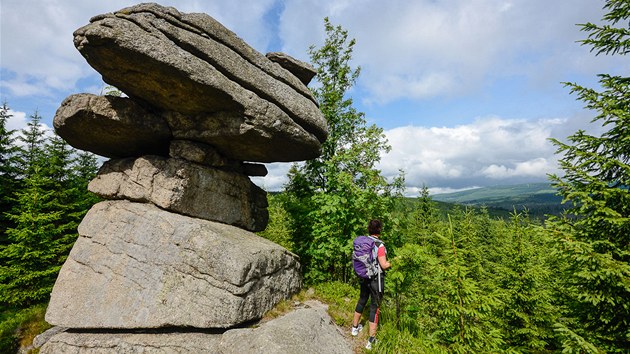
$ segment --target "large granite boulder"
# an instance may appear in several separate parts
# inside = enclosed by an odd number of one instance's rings
[[[164,211],[151,204],[122,201],[107,201],[96,204],[87,214],[79,226],[79,237],[61,270],[53,290],[46,315],[46,321],[51,324],[75,329],[88,328],[107,328],[122,329],[171,327],[228,328],[260,317],[278,302],[300,289],[301,281],[297,257],[283,248],[250,232],[232,226],[189,217]]]
[[[187,353],[195,354],[202,353],[232,354],[253,353],[267,354],[288,353],[313,354],[352,354],[352,349],[329,316],[321,303],[309,301],[308,304],[283,316],[261,324],[255,328],[231,329],[223,333],[183,332],[154,331],[109,333],[105,332],[66,332],[54,335],[40,350],[40,354],[50,354],[81,353],[85,354],[110,353]]]
[[[152,112],[131,99],[111,96],[98,96],[90,94],[76,94],[68,97],[62,102],[55,115],[53,122],[54,127],[58,135],[75,148],[89,151],[105,157],[118,157],[139,156],[147,154],[167,155],[171,132],[166,121],[163,117]]]
[[[183,14],[173,8],[152,4],[141,4],[109,14],[93,17],[90,24],[75,31],[75,45],[92,67],[102,74],[104,81],[117,87],[133,99],[150,104],[163,112],[175,138],[204,142],[214,146],[225,156],[240,160],[264,162],[305,160],[317,157],[320,153],[321,143],[327,138],[327,128],[325,120],[308,88],[293,74],[255,50],[207,14]]]
[[[192,163],[182,159],[167,158],[156,156],[144,156],[138,158],[116,159],[105,162],[94,179],[88,184],[88,190],[106,199],[123,199],[139,202],[150,202],[165,210],[207,220],[216,221],[240,227],[252,231],[263,231],[268,222],[268,217],[266,192],[251,182],[247,176],[233,172],[229,172]]]

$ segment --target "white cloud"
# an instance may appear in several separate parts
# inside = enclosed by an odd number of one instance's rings
[[[264,177],[251,177],[251,181],[266,191],[279,191],[283,189],[285,185],[288,181],[287,176],[289,170],[292,164],[290,163],[268,163],[270,164],[265,164],[268,170],[268,175]]]
[[[9,130],[18,130],[22,129],[26,126],[27,122],[26,117],[26,113],[17,111],[14,111],[9,109],[8,113],[11,117],[7,120],[6,125],[6,129]]]
[[[101,77],[87,63],[73,45],[73,31],[89,23],[91,16],[114,11],[137,4],[137,1],[127,0],[92,1],[68,0],[3,0],[0,10],[1,24],[1,57],[2,69],[6,70],[0,83],[3,90],[15,96],[44,95],[51,95],[59,91],[74,91],[78,81],[87,77]],[[271,39],[272,33],[263,16],[273,6],[274,0],[264,0],[252,2],[246,6],[240,3],[229,0],[219,0],[210,2],[198,1],[180,2],[173,0],[167,0],[160,3],[165,6],[174,6],[182,12],[203,12],[211,15],[242,37],[254,47],[264,49]]]
[[[502,119],[497,117],[478,118],[474,123],[452,127],[425,127],[411,126],[395,128],[385,132],[392,147],[391,152],[383,157],[380,167],[385,176],[395,176],[400,168],[406,172],[407,185],[412,191],[425,185],[436,190],[440,188],[458,189],[486,185],[494,180],[502,184],[519,183],[532,180],[545,181],[547,173],[556,172],[555,148],[548,139],[553,136],[555,128],[567,123],[562,119],[544,119],[536,121]]]
[[[311,44],[320,45],[324,42],[323,17],[329,16],[332,23],[342,25],[357,42],[352,63],[364,69],[353,93],[366,94],[353,98],[378,105],[404,100],[450,99],[472,92],[482,92],[496,79],[508,81],[513,77],[525,77],[532,91],[569,80],[576,73],[590,76],[602,72],[627,71],[630,67],[626,60],[597,57],[574,42],[586,36],[575,24],[596,20],[603,15],[601,2],[586,0],[457,0],[445,1],[423,0],[311,0],[289,1],[275,0],[235,1],[231,0],[187,1],[164,0],[160,4],[174,7],[183,12],[204,12],[214,17],[259,51],[264,52],[276,39],[281,41],[283,51],[302,60],[308,60],[307,49]],[[409,189],[417,191],[424,183],[433,191],[454,190],[496,182],[504,184],[542,178],[555,168],[554,148],[546,138],[552,137],[565,138],[593,116],[579,111],[573,119],[510,120],[489,116],[472,121],[466,116],[460,125],[447,127],[422,127],[415,124],[388,130],[386,134],[393,148],[390,154],[383,157],[380,167],[387,176],[397,175],[399,169],[405,170]],[[42,96],[57,104],[71,92],[98,92],[98,75],[86,62],[72,44],[72,31],[88,23],[91,16],[116,10],[138,3],[132,0],[86,1],[81,0],[3,0],[0,9],[2,78],[0,82],[3,97],[12,106],[14,97],[25,97],[24,102]],[[268,190],[278,190],[284,185],[290,164],[268,164],[269,177],[254,180]],[[16,111],[13,123],[19,129],[25,125],[27,115]],[[279,24],[272,23],[274,12],[278,10]],[[541,108],[540,116],[551,116]],[[506,99],[519,100],[514,96],[506,95]],[[38,107],[20,107],[27,111]]]
[[[552,137],[563,138],[567,126],[577,129],[585,124],[580,117],[569,119],[542,119],[535,121],[502,119],[498,117],[485,117],[476,119],[473,123],[452,127],[432,127],[410,126],[395,128],[384,132],[393,150],[383,156],[378,167],[387,178],[397,177],[400,168],[405,172],[407,195],[417,195],[423,186],[427,186],[431,194],[451,192],[496,184],[505,185],[532,182],[546,182],[548,173],[558,173],[556,149],[548,139]],[[280,190],[287,181],[286,177],[290,164],[268,164],[269,173],[267,177],[254,179],[255,183],[267,190],[274,191]]]
[[[491,165],[484,168],[480,171],[483,176],[493,179],[506,179],[519,176],[524,177],[539,177],[544,176],[548,173],[555,170],[556,161],[549,161],[547,158],[539,157],[526,161],[513,163],[514,167],[508,167],[504,165],[491,164]]]
[[[544,0],[517,1],[495,0],[414,1],[392,0],[386,2],[375,0],[316,1],[305,0],[298,2],[286,2],[280,25],[280,35],[284,42],[284,50],[307,60],[304,50],[311,44],[322,45],[324,37],[322,17],[329,16],[333,24],[341,24],[357,42],[354,53],[354,64],[363,68],[359,86],[369,94],[364,99],[368,102],[386,103],[402,98],[418,100],[442,95],[453,96],[483,89],[489,79],[518,75],[526,76],[532,85],[555,85],[560,81],[566,81],[571,72],[594,73],[603,72],[624,62],[620,59],[595,59],[588,49],[575,43],[586,35],[575,24],[590,21],[595,22],[603,16],[602,3],[588,0],[564,0],[551,2]]]

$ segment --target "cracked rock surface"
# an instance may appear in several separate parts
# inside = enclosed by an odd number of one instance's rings
[[[250,232],[231,226],[167,212],[152,205],[125,201],[107,201],[94,205],[79,226],[79,237],[60,273],[52,293],[45,321],[54,325],[72,328],[145,328],[176,327],[225,328],[259,318],[287,295],[295,292],[302,286],[297,257],[283,248]]]

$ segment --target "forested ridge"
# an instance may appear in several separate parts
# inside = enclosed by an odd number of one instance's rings
[[[562,175],[550,177],[553,186],[565,201],[566,213],[542,219],[530,217],[527,210],[514,210],[507,218],[497,218],[484,208],[456,207],[445,211],[429,195],[427,187],[411,201],[403,196],[405,181],[404,171],[394,180],[385,179],[376,166],[389,147],[381,128],[367,124],[364,115],[356,110],[348,93],[361,71],[350,66],[355,40],[341,27],[324,20],[327,39],[323,46],[308,50],[320,84],[313,92],[328,123],[330,135],[319,158],[292,166],[283,192],[269,195],[270,223],[265,231],[258,233],[299,255],[306,285],[315,287],[322,298],[329,302],[334,320],[348,330],[358,291],[351,264],[352,239],[365,232],[368,220],[376,217],[384,222],[383,238],[393,267],[386,274],[386,288],[375,353],[625,353],[630,351],[630,163],[630,78],[602,74],[598,90],[566,82],[567,89],[593,113],[595,123],[606,129],[599,137],[578,130],[565,141],[553,140],[558,150]],[[10,108],[5,102],[0,111],[0,350],[9,353],[47,327],[42,318],[54,280],[77,236],[76,226],[97,198],[86,190],[87,183],[94,177],[98,166],[94,155],[76,151],[40,125],[41,118],[36,111],[22,132],[7,130]],[[581,44],[591,47],[594,55],[627,55],[630,51],[630,2],[623,0],[606,0],[604,25],[581,24],[588,37]]]
[[[334,301],[338,324],[349,328],[358,291],[350,260],[353,237],[366,233],[368,219],[381,218],[385,226],[382,236],[393,264],[386,277],[386,289],[376,351],[399,353],[472,353],[517,352],[609,353],[630,351],[630,193],[630,170],[628,148],[630,140],[630,78],[600,74],[600,89],[585,88],[576,83],[564,84],[594,115],[593,122],[606,130],[598,137],[579,130],[564,141],[554,140],[563,174],[550,176],[553,187],[562,198],[567,211],[543,220],[531,218],[527,211],[517,209],[506,219],[491,217],[487,209],[457,208],[443,213],[424,188],[413,204],[403,199],[404,171],[392,181],[385,180],[376,166],[389,147],[381,129],[368,125],[362,113],[356,111],[347,93],[360,73],[360,68],[351,68],[350,62],[354,41],[342,27],[332,25],[326,18],[325,25],[328,38],[322,47],[310,49],[311,61],[317,69],[320,85],[314,92],[328,121],[331,133],[324,145],[322,157],[292,167],[284,193],[273,196],[270,201],[271,224],[262,234],[292,250],[301,257],[307,283],[316,285],[343,301]],[[589,35],[581,43],[591,47],[595,55],[626,55],[630,50],[630,2],[610,0],[605,2],[604,26],[587,23],[579,26]]]

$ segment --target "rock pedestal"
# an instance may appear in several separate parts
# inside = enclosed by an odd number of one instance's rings
[[[104,328],[127,329],[172,327],[225,328],[259,318],[287,295],[299,289],[301,285],[298,262],[296,256],[277,245],[240,228],[169,212],[150,204],[125,201],[107,201],[96,204],[85,217],[79,227],[80,235],[60,273],[46,316],[48,323],[71,328]]]
[[[308,301],[297,309],[276,319],[266,322],[255,328],[246,328],[230,329],[223,332],[215,331],[198,332],[190,331],[171,332],[163,330],[131,331],[112,333],[92,331],[87,333],[63,332],[52,337],[41,350],[40,354],[76,354],[143,353],[147,354],[178,353],[198,354],[203,353],[232,354],[254,353],[267,354],[288,353],[311,354],[352,354],[352,349],[329,316],[323,304],[313,301]]]
[[[301,288],[299,257],[279,246],[252,233],[265,229],[268,221],[266,192],[253,184],[248,176],[265,176],[267,168],[254,162],[296,161],[317,157],[327,136],[326,122],[307,86],[315,73],[311,66],[281,53],[260,54],[207,14],[182,14],[175,9],[154,4],[142,4],[92,18],[90,23],[74,32],[74,45],[106,82],[119,88],[127,97],[116,97],[75,94],[63,101],[53,121],[56,132],[72,146],[110,158],[87,188],[104,199],[90,210],[79,226],[79,236],[54,285],[46,317],[48,323],[69,329],[54,336],[42,348],[42,353],[89,352],[204,352],[239,352],[248,350],[242,337],[266,332],[242,332],[216,337],[215,333],[261,318],[266,311]],[[302,348],[284,337],[280,348]],[[229,337],[231,345],[222,344]]]

